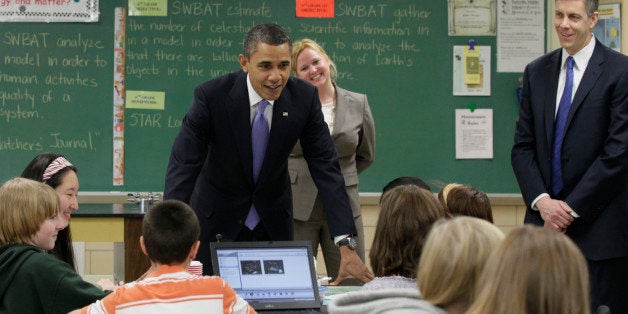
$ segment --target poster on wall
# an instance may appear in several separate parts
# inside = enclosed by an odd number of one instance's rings
[[[0,22],[97,22],[99,18],[99,9],[98,0],[0,0]]]
[[[522,73],[526,65],[546,52],[544,42],[545,34],[544,13],[544,1],[507,0],[500,0],[498,10],[498,25],[496,49],[497,51],[497,72],[511,72]]]
[[[618,52],[621,52],[621,29],[620,22],[621,20],[620,3],[615,2],[613,3],[609,3],[599,4],[598,9],[599,19],[593,30],[595,37],[604,45]]]
[[[469,46],[461,46],[457,45],[453,47],[453,96],[491,96],[491,46],[474,46],[474,50],[479,51],[479,54],[477,68],[477,76],[479,81],[469,83],[465,81],[466,72],[465,70],[466,64],[465,52]]]
[[[455,109],[455,137],[456,159],[494,159],[493,148],[493,109]]]

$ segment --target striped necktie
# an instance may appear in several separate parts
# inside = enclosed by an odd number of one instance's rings
[[[567,68],[566,73],[566,79],[563,92],[559,102],[559,106],[556,115],[554,127],[554,133],[551,157],[551,185],[552,191],[555,197],[563,189],[563,185],[561,163],[561,156],[562,144],[566,129],[566,122],[570,107],[571,107],[573,83],[573,71],[574,61],[573,57],[569,56],[566,61]]]
[[[263,99],[258,104],[258,111],[254,118],[251,132],[253,159],[253,177],[255,184],[257,182],[264,158],[269,136],[269,126],[264,114],[265,109],[269,103],[267,100]],[[252,230],[256,227],[260,220],[258,213],[253,204],[252,204],[244,224],[251,230]]]

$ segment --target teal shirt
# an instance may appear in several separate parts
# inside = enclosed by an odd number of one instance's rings
[[[106,296],[110,291],[103,291],[99,288],[85,281],[66,263],[49,254],[43,252],[38,248],[31,245],[21,244],[17,245],[8,245],[0,247],[0,313],[65,313],[85,306]]]

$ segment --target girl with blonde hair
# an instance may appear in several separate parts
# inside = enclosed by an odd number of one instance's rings
[[[468,313],[523,314],[529,313],[546,314],[590,314],[589,295],[589,283],[586,260],[576,245],[565,235],[556,231],[530,225],[526,225],[517,228],[510,232],[497,250],[490,258],[477,284],[477,296]]]
[[[418,268],[417,277],[419,289],[424,300],[451,313],[464,313],[472,301],[475,284],[492,252],[495,251],[504,238],[503,232],[496,226],[484,220],[474,217],[460,216],[449,220],[441,220],[435,223],[427,238]]]

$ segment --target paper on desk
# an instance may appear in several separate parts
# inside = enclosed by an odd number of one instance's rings
[[[337,296],[346,293],[361,290],[362,286],[327,286],[327,291],[323,300],[323,305],[327,305]]]

